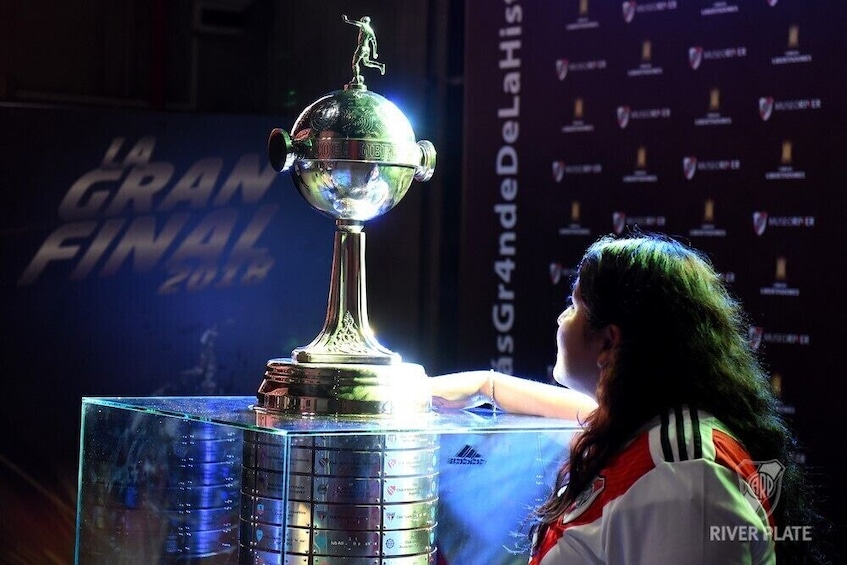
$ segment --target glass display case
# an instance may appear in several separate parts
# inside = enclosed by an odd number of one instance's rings
[[[322,565],[526,564],[528,556],[528,526],[532,511],[549,493],[555,474],[578,427],[577,422],[515,415],[483,409],[384,417],[337,416],[331,417],[286,416],[254,409],[255,397],[153,397],[145,398],[83,398],[76,550],[76,563],[145,564],[180,563]]]

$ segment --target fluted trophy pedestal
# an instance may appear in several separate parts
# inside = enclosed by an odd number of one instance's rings
[[[323,328],[311,344],[293,349],[292,356],[267,361],[264,378],[257,393],[257,408],[278,413],[320,415],[349,415],[364,416],[405,414],[427,412],[432,408],[426,373],[421,365],[402,362],[400,355],[381,345],[375,336],[368,320],[367,295],[365,281],[365,238],[362,221],[338,219],[336,225],[328,306]]]
[[[380,345],[368,322],[365,272],[365,236],[362,222],[338,219],[336,225],[328,306],[323,329],[309,345],[293,349],[291,358],[278,358],[267,361],[264,379],[257,393],[258,408],[278,413],[321,415],[350,415],[371,416],[421,413],[430,411],[431,403],[425,370],[421,365],[402,362],[400,355]]]

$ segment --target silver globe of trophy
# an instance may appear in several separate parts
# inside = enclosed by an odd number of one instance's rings
[[[300,114],[290,132],[273,128],[268,141],[269,158],[276,171],[290,170],[297,190],[312,207],[336,220],[327,313],[322,330],[310,344],[293,349],[291,357],[270,359],[257,395],[257,424],[273,427],[280,420],[303,428],[321,417],[390,420],[409,417],[419,418],[432,411],[427,376],[421,365],[403,362],[400,355],[379,344],[369,323],[367,308],[364,223],[391,210],[405,196],[413,180],[428,181],[434,172],[436,153],[432,142],[416,141],[409,121],[391,101],[367,89],[361,71],[362,66],[386,71],[378,56],[376,37],[367,16],[355,21],[342,15],[343,22],[358,27],[358,43],[352,59],[353,79],[342,88],[317,99]],[[435,561],[435,532],[438,496],[437,434],[402,432],[353,435],[302,435],[285,442],[285,436],[245,431],[241,499],[240,562],[316,565],[432,565]]]

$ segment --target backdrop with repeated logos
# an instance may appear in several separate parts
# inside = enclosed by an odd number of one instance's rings
[[[595,0],[470,0],[467,10],[465,200],[460,286],[466,290],[459,312],[460,365],[470,367],[489,366],[538,380],[548,380],[555,353],[554,322],[569,292],[574,268],[586,246],[602,234],[621,233],[632,227],[675,235],[707,253],[751,315],[750,340],[760,351],[786,411],[797,428],[809,467],[822,471],[826,504],[841,525],[845,489],[835,472],[846,464],[844,450],[830,447],[847,431],[838,413],[845,389],[839,369],[840,323],[845,314],[841,277],[841,218],[845,205],[842,164],[847,147],[843,21],[847,15],[847,3],[832,1],[810,3],[799,0],[602,2]]]

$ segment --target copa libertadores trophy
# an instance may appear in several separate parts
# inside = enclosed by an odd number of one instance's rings
[[[406,362],[378,342],[368,322],[365,277],[365,222],[391,210],[405,195],[413,179],[426,182],[434,171],[435,151],[430,141],[415,142],[413,130],[402,112],[391,102],[366,88],[360,67],[386,68],[377,59],[376,39],[367,16],[354,21],[343,16],[344,22],[359,28],[358,43],[352,61],[353,79],[342,88],[317,99],[300,114],[290,132],[274,128],[269,137],[269,157],[276,171],[290,170],[297,189],[311,206],[336,220],[327,315],[322,330],[310,344],[293,350],[290,358],[269,359],[257,396],[257,423],[272,426],[280,420],[311,428],[330,419],[353,417],[370,430],[381,429],[364,416],[379,416],[374,420],[392,426],[396,416],[419,416],[430,411],[431,402],[423,366]],[[438,498],[437,434],[396,431],[389,433],[339,434],[326,433],[289,436],[245,431],[241,492],[240,563],[270,563],[289,565],[434,565]]]
[[[290,132],[275,127],[268,139],[269,158],[276,171],[290,170],[297,190],[313,208],[335,219],[334,245],[327,312],[323,328],[310,344],[293,349],[291,357],[268,360],[264,377],[257,394],[257,409],[290,414],[393,415],[427,412],[432,408],[423,366],[402,361],[401,356],[379,344],[369,323],[367,308],[364,223],[391,210],[405,196],[413,180],[428,181],[434,172],[436,152],[431,141],[415,141],[414,132],[405,115],[391,101],[367,89],[361,72],[363,65],[386,73],[384,64],[375,60],[378,56],[375,36],[368,16],[355,20],[342,16],[344,22],[358,27],[358,43],[352,59],[353,79],[342,88],[317,99],[300,114]]]

